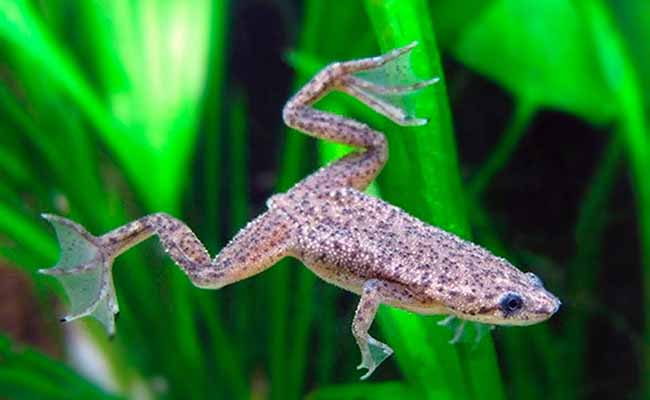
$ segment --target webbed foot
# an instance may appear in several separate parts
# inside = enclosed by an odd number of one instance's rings
[[[368,336],[368,341],[364,352],[362,350],[362,360],[361,364],[357,366],[357,369],[361,369],[365,368],[368,370],[364,375],[360,377],[360,380],[366,380],[382,362],[393,354],[393,350],[385,344],[378,341],[370,336]]]
[[[115,316],[119,310],[112,279],[111,269],[113,257],[102,249],[99,239],[89,233],[80,225],[62,217],[43,213],[42,217],[48,220],[54,226],[61,248],[60,261],[52,268],[39,270],[40,273],[56,277],[61,283],[70,301],[70,314],[62,318],[63,323],[87,316],[91,316],[98,320],[106,329],[111,337],[115,331]]]
[[[355,97],[377,112],[385,116],[401,126],[419,126],[424,125],[429,121],[425,118],[419,118],[414,115],[414,103],[409,95],[421,89],[438,82],[439,78],[418,80],[413,71],[410,58],[412,50],[417,46],[418,42],[413,42],[408,45],[391,51],[381,56],[344,63],[343,67],[344,71],[349,64],[350,73],[339,79],[338,85],[339,89]]]

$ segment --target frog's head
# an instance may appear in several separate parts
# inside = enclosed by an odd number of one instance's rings
[[[472,252],[463,252],[452,259],[447,260],[453,267],[443,265],[441,269],[443,281],[437,281],[438,285],[430,288],[436,292],[446,312],[462,319],[497,325],[529,325],[544,321],[551,317],[560,307],[560,300],[544,288],[541,280],[533,273],[520,271],[506,260],[496,256],[482,248],[473,245]]]
[[[544,321],[557,312],[561,304],[560,300],[544,288],[541,279],[531,272],[524,273],[509,265],[515,271],[508,279],[501,281],[497,280],[492,286],[484,285],[487,290],[483,296],[483,299],[477,298],[477,303],[462,316],[463,318],[496,325],[529,325]]]

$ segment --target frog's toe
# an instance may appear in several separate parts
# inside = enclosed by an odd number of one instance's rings
[[[455,344],[459,343],[464,333],[467,321],[463,320],[462,320],[460,324],[457,327],[454,335],[451,340],[449,340],[448,344]]]

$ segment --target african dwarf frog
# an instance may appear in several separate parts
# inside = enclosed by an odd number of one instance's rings
[[[384,135],[365,124],[348,118],[314,109],[311,105],[328,93],[336,90],[349,94],[379,113],[402,125],[423,125],[428,121],[409,116],[406,110],[390,100],[435,83],[436,79],[395,86],[385,86],[363,77],[407,56],[414,43],[381,56],[331,64],[323,69],[286,104],[282,115],[287,125],[312,136],[363,148],[320,169],[297,184],[287,192],[273,196],[267,203],[268,209],[239,232],[213,260],[193,232],[182,221],[163,213],[146,216],[98,237],[92,236],[82,226],[61,217],[44,215],[55,227],[62,249],[61,259],[55,267],[41,271],[60,278],[71,300],[71,313],[64,321],[92,315],[104,324],[110,333],[114,333],[114,315],[118,310],[111,274],[112,259],[155,233],[168,254],[198,287],[217,289],[262,272],[284,257],[295,257],[324,280],[362,296],[351,326],[362,355],[361,368],[367,368],[366,378],[393,350],[371,337],[368,330],[381,303],[423,314],[443,314],[490,324],[509,325],[527,325],[546,320],[558,310],[559,300],[543,288],[541,281],[534,274],[521,272],[504,259],[495,256],[483,248],[414,218],[402,210],[362,192],[381,170],[388,158],[387,143]]]

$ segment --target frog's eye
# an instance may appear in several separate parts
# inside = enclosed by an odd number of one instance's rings
[[[531,272],[527,272],[526,275],[533,286],[540,288],[543,287],[543,283],[541,279],[535,274]]]
[[[510,292],[504,295],[499,304],[501,310],[505,316],[509,316],[519,311],[523,308],[523,299],[519,294]]]

